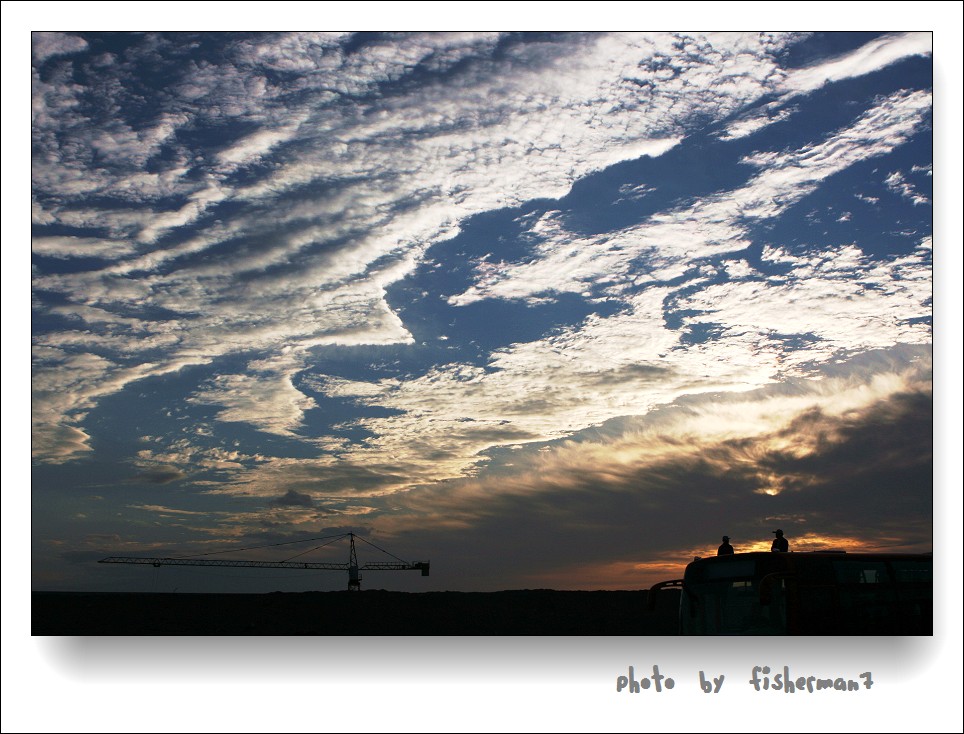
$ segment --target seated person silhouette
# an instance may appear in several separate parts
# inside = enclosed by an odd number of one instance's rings
[[[782,529],[776,529],[778,530],[772,531],[776,536],[772,543],[771,548],[771,552],[789,552],[789,547],[788,542],[784,535]]]
[[[722,536],[723,543],[719,546],[718,551],[718,555],[730,555],[735,553],[733,546],[729,542],[729,536]]]

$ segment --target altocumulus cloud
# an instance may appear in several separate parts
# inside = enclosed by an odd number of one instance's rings
[[[405,341],[405,328],[381,309],[384,272],[402,278],[428,244],[455,233],[459,219],[498,206],[564,193],[575,178],[622,159],[664,150],[696,114],[724,115],[766,91],[764,81],[785,38],[726,36],[699,42],[699,53],[673,52],[675,37],[567,36],[548,42],[499,44],[499,38],[431,36],[369,42],[350,55],[331,37],[227,41],[226,60],[178,62],[191,47],[188,38],[163,36],[59,63],[48,49],[35,73],[35,200],[41,222],[84,230],[97,229],[124,243],[111,259],[109,244],[82,242],[105,261],[104,266],[36,276],[35,288],[120,314],[159,308],[172,317],[144,324],[148,331],[170,340],[156,359],[167,364],[209,359],[228,352],[283,344],[297,348],[327,343]],[[755,60],[750,73],[741,69],[738,94],[685,94],[687,74],[699,79],[723,59],[742,54]],[[72,424],[77,408],[50,406],[55,414],[37,422],[37,452],[63,455],[56,441],[48,440],[57,424]],[[263,126],[223,146],[217,140],[194,149],[179,138],[200,137],[230,123]],[[171,58],[152,104],[139,103],[136,94],[161,82],[138,70],[163,54]],[[138,378],[144,362],[134,366],[107,358],[116,386]],[[649,79],[665,76],[674,80],[639,99],[640,79],[623,77],[631,69]],[[92,379],[77,390],[82,405],[111,390]],[[399,84],[424,63],[431,67],[422,85]],[[230,202],[241,208],[226,222],[208,211]],[[274,151],[272,165],[239,172],[233,168],[246,160],[250,167]],[[123,206],[135,175],[140,207]],[[87,87],[70,80],[77,65],[92,79]],[[83,39],[60,37],[64,48],[77,49]],[[94,161],[93,152],[109,148],[110,154]],[[291,65],[301,66],[314,60],[313,74]],[[132,335],[115,330],[118,342]],[[125,258],[132,244],[141,252]]]
[[[33,35],[33,452],[36,482],[55,487],[72,465],[92,467],[98,483],[141,493],[124,504],[139,525],[179,523],[190,543],[308,531],[331,520],[413,544],[420,531],[453,553],[458,531],[499,536],[538,516],[543,541],[591,527],[594,543],[607,522],[649,523],[661,513],[676,519],[680,505],[731,503],[733,528],[753,532],[752,517],[804,518],[813,537],[857,538],[860,529],[811,506],[869,427],[884,421],[916,426],[930,382],[930,43],[927,34],[838,35],[810,48],[812,36],[789,33],[651,34],[327,34],[48,34]],[[700,538],[674,539],[659,529],[631,555],[564,561],[623,584],[641,559],[698,549]],[[922,504],[905,542],[922,545]],[[531,572],[558,579],[549,552]],[[885,195],[896,204],[883,218],[868,212]],[[883,516],[866,532],[894,534]],[[173,534],[142,541],[161,548]],[[706,514],[696,528],[715,536]]]

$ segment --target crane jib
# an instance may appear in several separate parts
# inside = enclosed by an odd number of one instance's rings
[[[355,546],[355,533],[348,533],[341,536],[330,536],[324,540],[349,538],[350,542],[349,561],[344,563],[301,561],[288,560],[276,561],[266,561],[231,559],[215,559],[192,557],[147,557],[111,556],[100,560],[99,563],[115,563],[159,566],[192,566],[287,569],[318,570],[332,570],[349,572],[348,590],[360,590],[361,571],[414,570],[421,571],[421,576],[429,576],[430,565],[429,561],[406,562],[363,538],[359,539],[397,560],[395,561],[368,562],[364,564],[358,564]],[[272,545],[289,545],[289,541]],[[253,547],[239,550],[254,550]],[[205,555],[211,555],[218,552],[213,552]],[[297,555],[305,555],[306,551]]]
[[[349,571],[351,566],[347,563],[237,560],[221,559],[195,559],[148,557],[128,557],[112,556],[100,560],[99,563],[121,563],[159,566],[163,565],[180,566],[254,567],[259,568],[284,568],[318,570],[334,570]],[[357,566],[358,570],[421,570],[423,575],[429,575],[430,562],[399,563],[379,562],[371,562]]]

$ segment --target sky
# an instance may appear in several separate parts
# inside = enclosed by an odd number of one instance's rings
[[[694,556],[713,554],[725,533],[738,551],[766,550],[779,527],[795,550],[932,551],[934,538],[933,263],[934,141],[932,37],[929,32],[722,33],[240,33],[33,33],[31,46],[31,581],[36,590],[265,592],[344,589],[345,573],[100,565],[110,555],[285,559],[350,531],[406,560],[431,560],[432,573],[366,572],[362,587],[404,590],[637,589],[677,576]],[[347,546],[336,542],[298,560],[347,561]],[[359,542],[359,562],[391,560]]]

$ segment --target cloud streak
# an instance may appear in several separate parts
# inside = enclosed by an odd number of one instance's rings
[[[662,152],[674,144],[695,114],[721,115],[765,90],[761,84],[786,38],[723,35],[712,39],[682,39],[694,53],[673,51],[672,36],[574,35],[548,43],[509,43],[500,62],[491,56],[501,40],[488,36],[413,36],[403,45],[374,40],[347,56],[339,38],[293,36],[238,44],[220,65],[191,63],[170,90],[159,90],[159,107],[152,120],[125,119],[124,101],[149,80],[132,76],[142,59],[177,50],[169,36],[149,36],[143,44],[89,60],[108,74],[99,83],[107,105],[67,78],[68,66],[35,66],[35,149],[34,195],[42,224],[104,231],[112,245],[89,238],[40,237],[35,253],[64,259],[71,248],[116,261],[102,268],[37,273],[34,288],[61,294],[69,301],[124,316],[146,307],[165,310],[169,319],[143,323],[146,330],[176,336],[168,360],[201,363],[235,351],[263,348],[279,340],[285,345],[406,342],[411,338],[386,306],[381,288],[411,271],[429,245],[456,234],[459,219],[535,197],[564,195],[573,180],[620,160]],[[721,62],[741,54],[754,61],[740,73],[740,93],[683,96]],[[180,137],[235,118],[265,126],[226,144],[189,150]],[[378,92],[431,60],[430,82],[405,93]],[[648,80],[664,75],[652,65],[675,69],[670,82],[645,87],[646,124],[638,127],[642,68]],[[91,196],[122,202],[134,194],[141,206],[90,209]],[[242,209],[225,224],[216,212],[234,201]],[[269,156],[276,159],[253,180],[243,173]],[[318,67],[306,77],[300,67],[309,59]],[[363,92],[371,95],[365,108],[352,98]],[[105,153],[92,168],[91,150]],[[268,72],[288,73],[269,82]]]

